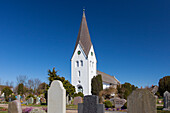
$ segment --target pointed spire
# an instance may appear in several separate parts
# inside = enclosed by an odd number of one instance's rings
[[[85,9],[83,9],[83,17],[85,17]]]
[[[88,56],[88,54],[92,45],[90,36],[88,28],[86,19],[85,14],[85,9],[83,9],[83,14],[81,24],[80,26],[78,35],[75,47],[74,52],[76,48],[79,43],[82,48],[86,56]]]

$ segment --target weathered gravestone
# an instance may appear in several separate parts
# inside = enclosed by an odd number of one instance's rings
[[[152,94],[149,90],[143,89],[137,89],[131,93],[128,97],[127,102],[127,106],[128,112],[126,113],[154,113],[158,112],[156,110],[156,99],[153,93]]]
[[[28,100],[28,104],[33,104],[34,102],[34,98],[32,97],[31,96]]]
[[[8,113],[22,113],[22,111],[21,104],[19,100],[16,100],[12,101],[10,104],[9,102],[8,109]]]
[[[78,105],[78,103],[82,103],[83,101],[82,97],[78,96],[79,97],[75,97],[73,103],[74,105]]]
[[[36,104],[40,104],[40,98],[38,97],[36,97]]]
[[[66,113],[66,92],[61,81],[57,80],[54,80],[51,85],[48,91],[48,113]]]
[[[165,93],[164,91],[164,109],[162,110],[166,110],[170,111],[170,94],[167,90]]]
[[[124,99],[114,99],[114,102],[115,108],[121,108],[126,102],[126,100]]]
[[[98,101],[98,96],[92,95],[88,95],[84,97],[83,102],[84,103],[79,103],[78,106],[78,113],[104,113],[104,105],[103,104],[99,104]]]

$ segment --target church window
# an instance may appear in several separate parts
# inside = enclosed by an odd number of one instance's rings
[[[92,67],[92,61],[90,61],[90,67]]]
[[[78,51],[78,55],[82,54],[81,53],[81,51]]]
[[[81,83],[80,79],[78,82],[79,83]]]
[[[91,56],[93,56],[93,52],[91,52]]]
[[[82,76],[81,75],[80,71],[78,71],[78,77]]]
[[[79,67],[79,61],[76,61],[76,66]]]
[[[83,93],[83,87],[80,85],[78,85],[77,88],[78,90],[76,91]]]
[[[81,59],[80,63],[81,61],[81,66],[83,66],[83,61]]]

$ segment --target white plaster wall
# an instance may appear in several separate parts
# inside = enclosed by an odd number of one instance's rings
[[[78,44],[77,48],[76,48],[75,52],[72,57],[71,62],[71,81],[72,85],[74,85],[76,89],[76,93],[77,91],[77,86],[80,85],[83,87],[83,91],[84,95],[88,95],[89,94],[88,89],[88,74],[89,76],[87,65],[88,65],[88,61],[85,54],[84,53],[80,45]],[[81,60],[83,61],[83,67],[81,67],[80,59]],[[79,67],[76,66],[76,61],[79,61]],[[80,78],[78,75],[78,71],[82,72],[81,73]],[[81,53],[80,55],[77,54],[80,49]],[[82,83],[78,83],[79,79],[81,82]]]
[[[103,89],[109,88],[110,86],[110,84],[108,83],[103,82]]]
[[[86,58],[86,56],[83,51],[80,45],[78,43],[78,45],[73,56],[71,60],[71,81],[72,85],[74,85],[76,89],[76,93],[77,91],[77,86],[80,85],[83,87],[83,94],[86,95],[91,95],[91,79],[94,77],[92,76],[96,76],[96,67],[97,69],[96,64],[97,62],[95,54],[93,47],[93,45],[91,48],[88,55],[88,58]],[[83,67],[79,66],[81,67],[76,67],[76,61],[79,61],[79,65],[81,65],[80,62],[81,59],[83,62]],[[78,70],[79,71],[81,72],[81,76],[79,78],[78,74]],[[79,56],[77,53],[80,49],[81,53]],[[90,65],[90,61],[93,62],[93,68],[92,65]],[[78,83],[79,79],[81,82],[82,83]],[[93,56],[92,57],[91,52],[93,52]]]
[[[97,62],[95,52],[93,46],[94,45],[92,45],[88,55],[88,66],[89,76],[89,80],[88,78],[89,82],[88,84],[89,88],[89,95],[91,95],[91,80],[95,75],[96,77],[97,72],[96,74],[97,66]],[[91,55],[91,52],[93,52],[93,55]],[[94,63],[91,65],[90,62]]]

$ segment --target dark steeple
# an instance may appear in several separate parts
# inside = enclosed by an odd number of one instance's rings
[[[80,45],[82,48],[86,56],[88,56],[88,54],[92,45],[90,36],[87,24],[85,15],[85,11],[83,8],[83,14],[81,24],[80,26],[78,35],[75,47],[74,52],[78,44],[80,44]]]

